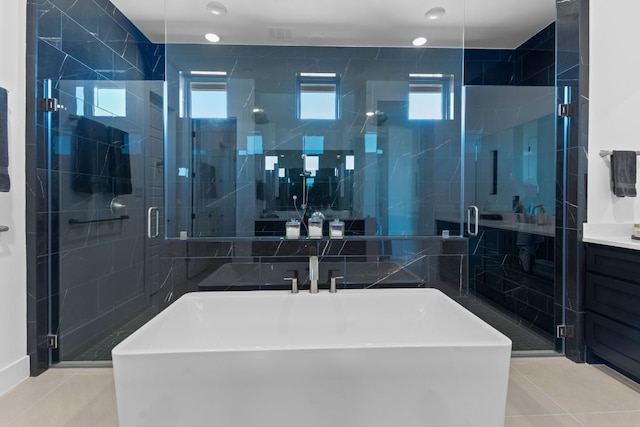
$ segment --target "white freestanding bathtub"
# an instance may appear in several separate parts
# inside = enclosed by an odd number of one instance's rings
[[[119,421],[121,427],[161,426],[266,427],[480,427],[503,426],[504,421],[511,348],[511,341],[436,289],[372,289],[292,294],[284,291],[202,292],[185,295],[112,350]]]

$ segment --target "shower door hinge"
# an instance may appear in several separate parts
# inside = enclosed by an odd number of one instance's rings
[[[48,334],[50,335],[46,335],[46,348],[49,349],[57,349],[58,347],[58,335],[52,334]]]
[[[571,104],[559,104],[558,109],[558,115],[561,117],[569,117],[573,115],[573,108]]]
[[[58,100],[55,98],[45,98],[39,100],[39,111],[42,112],[57,112],[59,108]]]
[[[567,325],[561,324],[563,325],[557,325],[556,330],[556,338],[570,338],[574,337],[574,325]]]

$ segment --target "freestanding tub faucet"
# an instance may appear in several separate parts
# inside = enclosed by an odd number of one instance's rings
[[[310,293],[314,294],[318,293],[319,266],[319,262],[317,254],[317,249],[313,246],[310,251],[309,264]]]
[[[291,281],[291,293],[296,294],[299,292],[298,285],[298,271],[296,270],[290,270],[292,273],[291,277],[285,277],[283,280],[287,281]]]
[[[342,279],[345,277],[341,276],[332,276],[330,279],[330,288],[329,292],[332,293],[336,293],[337,291],[337,281],[338,279]]]

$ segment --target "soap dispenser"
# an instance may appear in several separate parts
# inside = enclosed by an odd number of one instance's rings
[[[286,222],[285,226],[286,228],[286,239],[290,239],[292,240],[299,239],[300,237],[300,231],[301,225],[300,221],[294,218]]]
[[[314,212],[311,216],[308,221],[308,237],[311,239],[319,239],[323,238],[322,233],[324,219],[324,215],[320,212]]]
[[[329,225],[329,234],[331,239],[340,239],[344,238],[344,222],[337,218],[335,218]]]

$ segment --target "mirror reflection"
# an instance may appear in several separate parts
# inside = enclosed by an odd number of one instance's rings
[[[465,140],[468,157],[468,181],[474,184],[470,191],[469,200],[488,215],[497,214],[507,217],[517,213],[512,222],[536,223],[540,225],[552,225],[555,214],[555,159],[556,155],[555,138],[555,88],[546,86],[531,87],[497,86],[465,86],[466,102],[466,125]]]
[[[185,232],[190,238],[284,236],[286,221],[295,218],[305,223],[310,215],[318,211],[328,220],[335,218],[345,221],[345,235],[433,235],[436,210],[456,211],[461,205],[461,104],[462,50],[453,49],[366,48],[168,45],[168,139],[172,142],[165,160],[168,177],[168,237],[176,237]]]

